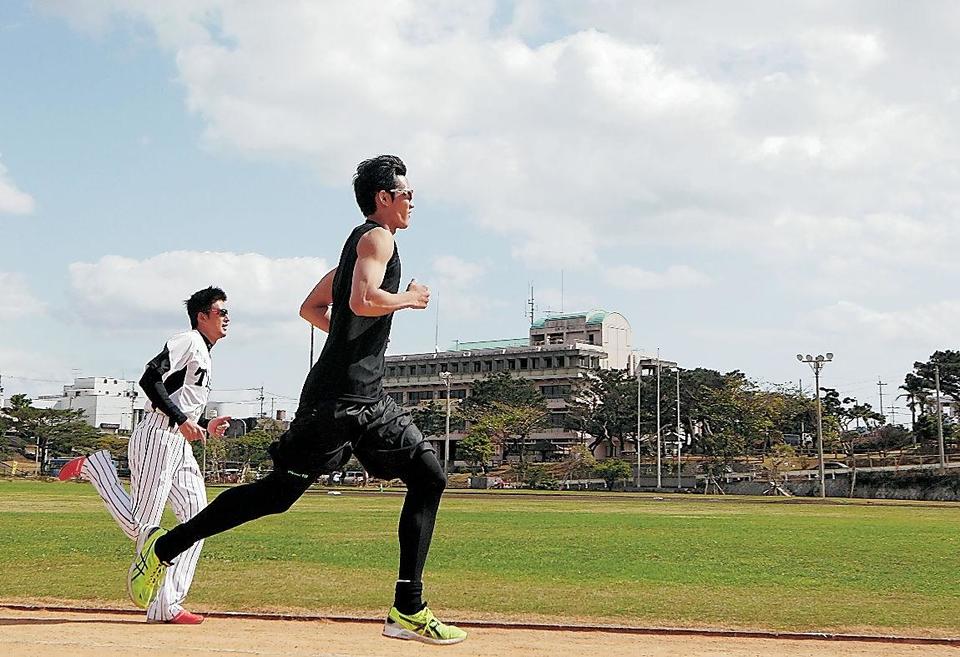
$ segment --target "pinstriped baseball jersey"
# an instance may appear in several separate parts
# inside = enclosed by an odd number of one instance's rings
[[[198,422],[209,397],[212,365],[209,345],[198,330],[191,330],[173,336],[166,343],[163,350],[147,365],[161,374],[164,387],[171,400],[191,421]],[[148,400],[145,406],[146,412],[163,411],[157,408]]]

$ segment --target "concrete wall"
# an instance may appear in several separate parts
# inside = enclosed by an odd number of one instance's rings
[[[960,501],[960,475],[954,473],[941,475],[937,474],[913,474],[907,473],[871,473],[859,473],[853,497],[865,499],[887,499],[941,501]],[[721,486],[727,494],[763,495],[770,486],[769,482],[757,481],[744,481]],[[827,497],[850,497],[850,474],[838,474],[826,479],[825,488]],[[785,486],[793,495],[804,497],[815,497],[819,495],[819,485],[817,480],[789,481]]]

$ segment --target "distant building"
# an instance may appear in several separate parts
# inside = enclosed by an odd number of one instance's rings
[[[40,397],[41,404],[59,410],[83,410],[86,421],[92,426],[100,430],[114,432],[120,431],[129,432],[142,419],[144,411],[137,385],[134,381],[106,377],[81,377],[75,379],[73,384],[64,386],[62,395],[49,395]]]
[[[531,324],[528,338],[455,343],[449,351],[386,356],[385,390],[399,404],[409,407],[447,398],[447,388],[440,376],[441,372],[450,372],[450,396],[453,403],[468,397],[472,382],[501,371],[529,380],[545,396],[549,410],[548,429],[531,436],[526,450],[533,460],[549,458],[551,454],[563,453],[572,445],[582,442],[586,437],[569,427],[566,399],[578,380],[594,369],[623,369],[632,374],[640,367],[645,375],[653,371],[657,359],[633,351],[631,326],[620,313],[599,310],[586,313],[575,313],[546,317]],[[451,431],[451,460],[456,461],[456,443],[465,436],[462,429]],[[442,455],[442,436],[433,437]],[[674,367],[674,363],[661,361],[662,367]],[[601,451],[597,456],[609,456]]]

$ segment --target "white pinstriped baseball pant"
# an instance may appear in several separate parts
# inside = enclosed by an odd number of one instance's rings
[[[128,447],[128,457],[131,474],[131,489],[128,495],[120,481],[109,452],[105,450],[90,455],[83,464],[83,474],[92,482],[111,514],[124,532],[139,548],[145,531],[160,524],[165,505],[168,501],[180,523],[190,519],[207,505],[203,478],[189,443],[175,428],[171,429],[167,417],[158,413],[148,413],[132,432]],[[166,579],[157,597],[147,610],[147,619],[159,621],[170,620],[181,610],[193,578],[203,541],[199,541],[177,558],[173,566],[167,569]]]

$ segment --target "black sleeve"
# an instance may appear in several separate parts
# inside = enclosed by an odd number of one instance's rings
[[[153,359],[147,363],[145,371],[139,382],[139,384],[154,407],[172,419],[178,426],[186,422],[188,418],[176,404],[171,400],[161,378],[170,368],[169,352],[166,345],[162,352]]]
[[[210,421],[208,418],[201,416],[198,420],[197,424],[202,428],[206,430]]]

